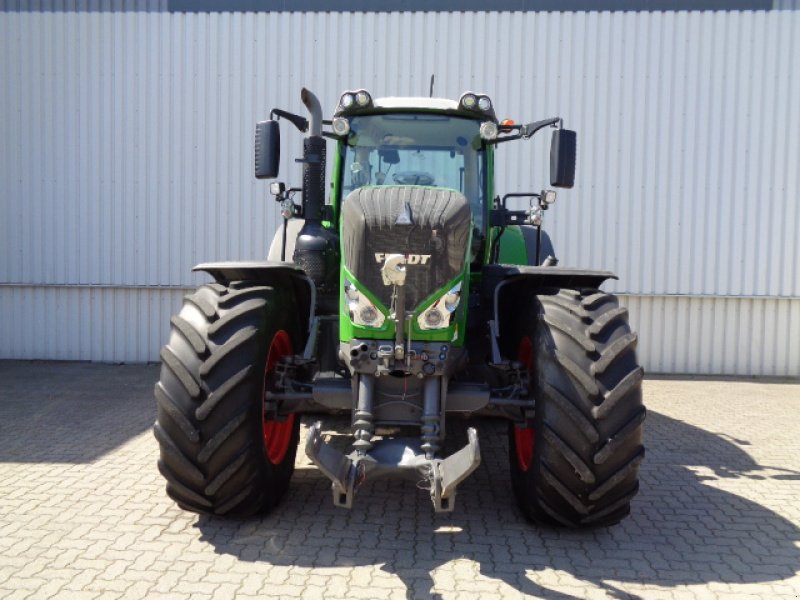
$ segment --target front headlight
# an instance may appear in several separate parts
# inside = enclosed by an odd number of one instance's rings
[[[460,302],[460,296],[462,283],[460,282],[452,288],[438,299],[428,308],[417,317],[417,323],[420,329],[425,330],[445,329],[450,326],[451,317],[456,310]]]
[[[378,328],[382,327],[385,321],[385,315],[362,293],[358,290],[352,282],[345,280],[344,290],[349,312],[350,319],[355,325],[369,327]]]
[[[332,128],[335,134],[339,136],[345,136],[349,133],[350,129],[350,125],[348,120],[343,117],[335,117],[332,121]]]
[[[481,138],[487,141],[492,141],[496,139],[498,134],[498,128],[497,124],[491,121],[486,121],[481,124],[479,131]]]

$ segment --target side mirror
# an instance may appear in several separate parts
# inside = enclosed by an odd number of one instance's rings
[[[273,178],[278,177],[280,157],[280,134],[279,125],[277,120],[270,120],[257,123],[255,133],[255,178],[262,179]]]
[[[574,184],[576,161],[577,135],[575,131],[563,129],[558,129],[553,132],[551,140],[550,163],[550,173],[551,185],[555,187],[572,188]]]

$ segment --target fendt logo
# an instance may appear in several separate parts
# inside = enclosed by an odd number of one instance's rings
[[[431,254],[406,254],[404,264],[414,265],[419,264],[426,265],[430,258],[431,258]],[[388,253],[376,252],[375,255],[375,259],[377,263],[383,263]]]

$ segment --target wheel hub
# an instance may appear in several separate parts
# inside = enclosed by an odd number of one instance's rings
[[[280,358],[292,354],[292,346],[288,333],[284,330],[279,330],[274,336],[270,344],[265,366],[262,399],[262,433],[264,450],[268,459],[272,464],[277,465],[283,461],[289,448],[291,441],[294,424],[295,415],[291,414],[283,421],[268,419],[265,412],[267,396],[267,386]]]
[[[514,426],[514,437],[518,466],[523,472],[527,472],[532,463],[535,444],[535,432],[532,427],[524,426],[525,427]],[[530,371],[533,367],[533,345],[530,336],[523,336],[519,343],[518,352],[518,360]]]

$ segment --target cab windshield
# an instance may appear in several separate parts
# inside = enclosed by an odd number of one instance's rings
[[[470,201],[475,226],[483,232],[485,197],[485,152],[479,133],[480,121],[470,119],[425,113],[397,113],[351,117],[350,132],[345,144],[343,180],[343,197],[361,186],[412,185],[451,188],[460,192]]]

